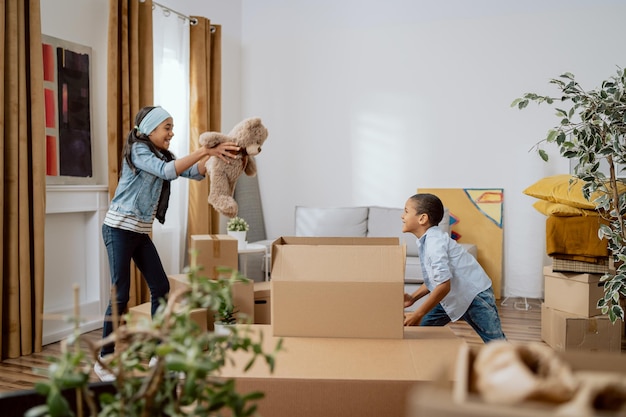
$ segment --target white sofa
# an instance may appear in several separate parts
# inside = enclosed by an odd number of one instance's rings
[[[423,281],[415,235],[402,233],[402,227],[401,216],[404,209],[375,206],[351,207],[314,207],[296,206],[295,211],[295,236],[329,237],[333,236],[346,237],[398,237],[401,243],[406,243],[407,251],[405,278],[405,284],[417,284]],[[444,212],[444,217],[439,225],[450,234],[450,220],[448,208]],[[461,244],[465,249],[475,257],[477,257],[477,247],[472,244]]]

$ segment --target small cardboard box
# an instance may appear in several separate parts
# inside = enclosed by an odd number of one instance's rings
[[[593,317],[601,314],[601,310],[596,308],[598,300],[602,298],[604,294],[603,283],[599,282],[602,274],[580,273],[570,273],[554,272],[551,266],[544,266],[544,302],[547,307],[585,317]]]
[[[270,282],[254,282],[254,324],[271,324],[271,295]]]
[[[273,243],[272,251],[271,292],[272,296],[271,311],[272,326],[275,336],[366,338],[402,339],[403,335],[403,309],[405,246],[400,246],[398,238],[351,238],[281,237]]]
[[[240,351],[233,352],[233,361],[228,361],[226,367],[222,369],[222,376],[234,379],[239,392],[261,391],[266,395],[258,403],[258,413],[263,416],[280,417],[344,417],[348,416],[371,417],[405,417],[408,394],[415,385],[442,379],[451,389],[455,361],[460,347],[465,343],[463,339],[457,338],[449,327],[406,327],[405,338],[399,339],[312,338],[287,337],[282,339],[284,349],[275,355],[276,368],[271,374],[266,364],[258,359],[246,373],[244,369],[250,355]],[[272,351],[280,337],[274,336],[270,325],[252,325],[249,329],[263,335],[264,351]]]
[[[238,270],[238,244],[237,240],[227,235],[191,235],[191,250],[197,251],[196,264],[204,269],[201,273],[210,278],[216,278],[218,275],[217,267],[223,267],[230,268],[234,270]]]
[[[622,325],[620,320],[613,325],[607,316],[582,317],[548,307],[542,303],[541,318],[541,338],[551,347],[559,351],[571,350],[586,351],[608,351],[621,352]]]
[[[235,315],[239,318],[245,317],[246,322],[254,323],[255,312],[254,295],[254,287],[253,282],[246,283],[242,282],[236,282],[233,286],[232,290],[234,310],[238,313]],[[174,291],[175,289],[184,288],[189,285],[189,278],[187,274],[168,275],[170,283],[170,292]],[[213,318],[209,317],[209,328],[212,329]]]
[[[151,320],[151,302],[147,302],[136,306],[129,308],[129,316],[130,318],[128,324],[129,328],[136,326],[143,321],[149,323]],[[203,308],[199,308],[192,310],[190,318],[197,324],[202,331],[208,331],[209,327],[209,313],[207,309]]]

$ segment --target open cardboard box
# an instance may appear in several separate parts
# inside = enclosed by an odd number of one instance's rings
[[[371,417],[405,417],[408,392],[416,385],[442,379],[451,387],[455,360],[459,349],[465,342],[455,336],[450,327],[406,327],[403,339],[358,339],[354,338],[282,337],[284,349],[276,355],[276,366],[274,374],[270,373],[264,362],[258,360],[248,372],[243,372],[248,356],[239,352],[233,352],[234,361],[229,363],[222,373],[224,377],[235,378],[238,392],[262,391],[266,395],[258,404],[258,414],[269,417],[344,417],[348,416]],[[280,338],[274,336],[270,325],[251,325],[250,330],[263,335],[264,348],[270,352]]]
[[[398,238],[296,237],[282,237],[274,241],[272,248],[271,295],[271,318],[274,336],[362,338],[378,338],[401,339],[403,335],[404,308],[403,304],[406,246],[400,244]]]
[[[456,373],[452,390],[433,385],[416,387],[410,395],[407,417],[419,416],[438,417],[458,416],[463,417],[554,417],[557,405],[536,401],[529,401],[513,405],[490,404],[483,401],[477,392],[472,373],[473,363],[478,353],[477,348],[464,345],[459,350],[456,365]],[[574,372],[583,371],[590,371],[612,373],[620,375],[626,375],[626,355],[614,353],[579,352],[554,352],[567,363]],[[612,415],[604,413],[599,415],[607,417]]]

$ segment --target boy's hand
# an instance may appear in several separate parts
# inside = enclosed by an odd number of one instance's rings
[[[412,304],[413,306],[414,301],[412,298],[412,296],[406,293],[404,293],[404,307],[406,308],[411,306]]]
[[[411,314],[408,314],[405,318],[404,322],[404,326],[418,326],[420,323],[423,316],[424,315],[420,314],[417,310]]]

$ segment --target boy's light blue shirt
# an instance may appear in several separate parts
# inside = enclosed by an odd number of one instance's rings
[[[129,215],[143,222],[153,222],[164,180],[173,180],[177,178],[174,160],[167,162],[157,157],[145,143],[133,143],[131,151],[131,157],[137,172],[132,171],[124,159],[122,166],[122,174],[110,205],[109,210],[125,215]],[[198,172],[197,164],[194,165],[180,174],[181,176],[197,180],[206,178]]]
[[[450,280],[450,292],[442,299],[440,303],[452,321],[456,321],[463,316],[477,294],[491,287],[491,281],[476,259],[444,231],[437,226],[428,229],[422,237],[417,240],[420,261],[426,287],[432,292],[436,286]]]

